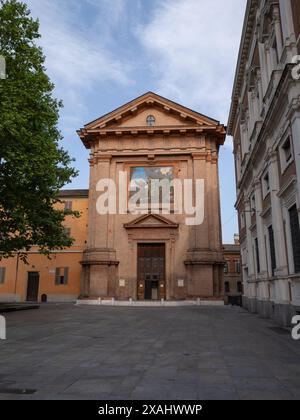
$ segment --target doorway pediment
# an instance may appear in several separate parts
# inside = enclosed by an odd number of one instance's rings
[[[145,229],[162,228],[176,229],[180,226],[179,225],[164,217],[160,215],[152,214],[148,214],[140,217],[129,223],[124,225],[125,229]]]

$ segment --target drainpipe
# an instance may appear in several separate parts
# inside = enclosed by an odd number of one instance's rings
[[[16,270],[15,285],[15,299],[17,302],[17,285],[18,277],[19,261],[19,254],[18,252],[17,257]]]

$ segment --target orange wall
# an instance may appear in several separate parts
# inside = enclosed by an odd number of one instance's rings
[[[9,259],[4,259],[0,261],[0,267],[5,267],[6,269],[4,284],[0,284],[0,301],[14,300],[13,296],[17,295],[17,300],[26,301],[27,293],[27,288],[28,272],[39,272],[40,276],[39,291],[39,300],[41,300],[41,295],[46,294],[50,301],[55,301],[57,296],[57,301],[66,300],[75,300],[80,294],[81,262],[83,258],[83,252],[85,248],[85,244],[87,232],[87,220],[88,198],[71,198],[66,199],[73,202],[73,210],[79,211],[82,215],[78,220],[68,216],[64,224],[67,228],[71,228],[71,236],[76,240],[70,249],[51,254],[51,259],[41,255],[34,249],[30,252],[28,260],[28,265],[19,260],[17,265],[18,260],[17,256]],[[55,285],[55,269],[68,267],[69,270],[68,285]]]

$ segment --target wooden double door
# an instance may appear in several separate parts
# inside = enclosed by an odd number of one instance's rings
[[[138,244],[138,299],[143,300],[158,300],[165,299],[166,295],[165,276],[165,244]]]
[[[28,273],[27,292],[27,301],[30,302],[36,302],[38,301],[39,289],[40,276],[38,272],[30,272]]]

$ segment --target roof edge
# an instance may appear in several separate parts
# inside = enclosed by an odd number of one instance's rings
[[[217,120],[204,114],[194,110],[179,103],[162,96],[154,92],[150,91],[149,91],[145,93],[120,106],[106,114],[103,115],[84,125],[84,129],[90,126],[100,120],[108,118],[109,116],[119,112],[120,111],[124,108],[130,107],[130,105],[135,103],[135,102],[140,100],[143,98],[151,95],[163,101],[166,101],[174,105],[174,107],[181,107],[194,114],[196,114],[203,118],[210,120],[213,123],[217,125],[222,125],[219,120]]]
[[[233,137],[233,127],[236,115],[238,105],[239,95],[242,87],[238,85],[241,81],[243,72],[242,72],[244,64],[242,59],[244,54],[249,50],[249,45],[250,44],[246,45],[246,38],[249,32],[253,30],[253,22],[249,19],[251,15],[251,12],[253,12],[257,6],[257,0],[247,0],[246,10],[244,19],[243,28],[239,50],[236,69],[233,88],[232,92],[231,105],[227,127],[227,134]]]
[[[66,190],[60,190],[58,197],[61,198],[80,197],[84,198],[88,198],[89,196],[89,190],[87,189],[70,189]]]

